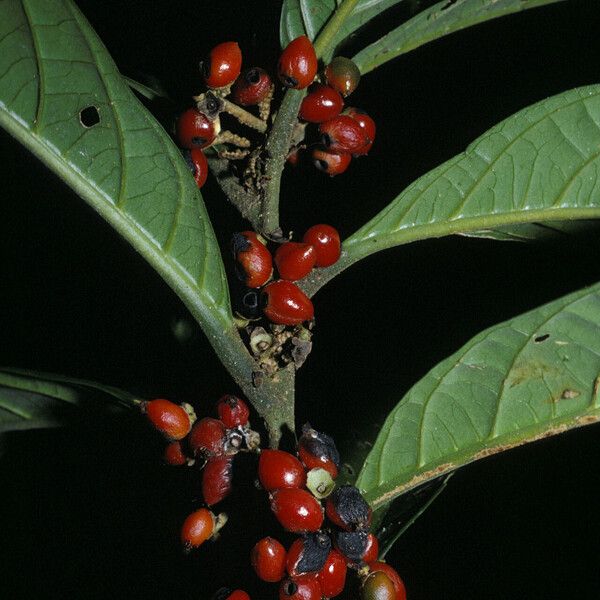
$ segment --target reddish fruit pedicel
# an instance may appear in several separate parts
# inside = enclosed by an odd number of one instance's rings
[[[215,527],[215,516],[211,511],[205,508],[201,508],[188,516],[184,522],[181,531],[181,540],[186,550],[198,547],[213,535]]]
[[[259,480],[263,488],[268,491],[272,491],[281,488],[299,488],[304,487],[306,480],[306,473],[304,467],[296,457],[284,451],[273,449],[265,449],[261,451],[258,466],[258,474]]]
[[[240,74],[242,62],[242,54],[238,44],[235,42],[224,42],[214,47],[210,52],[208,57],[200,64],[206,85],[210,88],[222,88],[231,84],[237,79]]]
[[[202,188],[206,182],[209,169],[208,162],[204,153],[200,148],[192,148],[190,151],[190,161],[194,178],[198,188]]]
[[[251,563],[258,577],[262,580],[268,582],[277,582],[284,578],[285,572],[286,553],[285,549],[281,543],[275,539],[270,537],[265,537],[255,544],[251,553]]]
[[[314,317],[314,309],[311,301],[294,283],[284,280],[278,280],[268,284],[263,290],[261,296],[261,303],[265,315],[271,322],[284,325],[297,325]]]
[[[250,411],[248,405],[241,399],[233,395],[223,395],[217,403],[217,411],[220,419],[227,428],[242,427],[248,425]]]
[[[322,596],[320,586],[317,580],[314,576],[307,576],[291,577],[282,581],[279,591],[279,600],[321,600]]]
[[[312,123],[320,123],[328,120],[340,114],[344,104],[341,95],[335,90],[328,86],[320,84],[315,84],[303,100],[299,112],[299,117],[303,120]]]
[[[320,124],[319,128],[323,145],[331,152],[344,152],[352,154],[362,149],[369,141],[368,137],[363,129],[352,117],[342,114]]]
[[[168,440],[173,441],[181,440],[189,433],[191,426],[190,418],[187,412],[179,405],[165,399],[156,399],[143,403],[142,409],[146,414],[148,418],[155,428],[163,434]]]
[[[189,438],[189,444],[192,451],[195,455],[201,452],[208,456],[221,456],[224,452],[224,447],[226,439],[226,428],[220,420],[208,417],[199,420],[192,429]]]
[[[286,488],[273,491],[271,495],[271,509],[282,526],[288,531],[297,533],[312,532],[319,530],[323,522],[323,510],[320,504],[315,497],[305,490],[294,488]]]
[[[329,225],[323,224],[318,224],[309,228],[306,232],[303,237],[304,242],[313,246],[315,250],[316,258],[315,266],[320,267],[327,267],[337,262],[341,253],[341,243],[339,234],[335,228]]]
[[[332,550],[329,554],[325,563],[321,570],[319,571],[318,578],[323,596],[328,598],[332,598],[342,593],[344,589],[345,585],[347,570],[346,559],[338,550]]]
[[[247,287],[252,288],[257,288],[261,287],[270,279],[273,269],[272,258],[270,252],[258,237],[256,233],[252,231],[245,231],[233,235],[231,245],[234,258],[236,262],[236,272],[239,279],[244,282]]]
[[[313,46],[307,36],[300,36],[289,43],[287,47],[283,50],[278,63],[278,75],[281,82],[285,87],[299,89],[303,89],[309,86],[313,81],[317,72],[318,65],[315,51]]]
[[[209,507],[221,501],[231,492],[232,486],[232,470],[233,456],[222,456],[209,459],[204,467],[202,474],[202,493],[205,502]]]
[[[195,108],[190,108],[181,114],[177,120],[176,129],[176,135],[179,146],[186,149],[199,148],[205,148],[211,145],[220,130],[220,123],[217,116],[213,120]]]
[[[308,243],[290,242],[286,242],[278,247],[275,253],[274,260],[281,279],[292,281],[296,281],[308,275],[315,265],[316,259],[316,253],[314,247]]]
[[[257,67],[253,67],[244,71],[236,81],[232,88],[231,92],[234,102],[243,106],[251,106],[260,103],[268,94],[272,85],[271,79],[268,74],[264,69]]]
[[[312,157],[313,163],[316,168],[332,177],[341,174],[346,171],[351,162],[352,158],[351,154],[342,152],[340,153],[331,152],[321,148],[315,148],[312,152]]]

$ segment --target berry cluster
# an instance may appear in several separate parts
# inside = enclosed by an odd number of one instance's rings
[[[271,510],[285,530],[299,535],[287,550],[277,539],[267,536],[256,543],[251,553],[251,562],[258,577],[265,582],[279,583],[279,600],[318,600],[336,597],[345,589],[348,569],[357,574],[361,582],[361,600],[405,600],[406,596],[401,579],[391,566],[378,561],[378,539],[370,532],[371,510],[356,487],[343,485],[336,488],[333,480],[337,477],[340,466],[339,455],[332,438],[305,425],[297,449],[298,456],[279,450],[262,450],[259,461],[258,474],[261,485],[269,494]]]
[[[196,105],[179,115],[175,128],[175,135],[180,146],[187,151],[186,156],[198,187],[202,187],[207,180],[208,166],[204,150],[215,145],[219,146],[219,157],[237,161],[249,157],[243,180],[246,186],[258,188],[261,156],[265,135],[268,131],[275,86],[268,72],[260,67],[250,67],[242,71],[242,54],[237,42],[224,42],[214,47],[201,63],[201,69],[207,90],[194,98]],[[346,171],[352,157],[368,154],[375,137],[375,122],[365,113],[351,106],[344,111],[344,98],[355,90],[360,79],[360,72],[352,61],[341,56],[335,57],[317,78],[318,62],[312,43],[306,36],[300,36],[289,43],[280,56],[277,67],[278,79],[285,88],[303,89],[311,87],[300,108],[299,117],[288,159],[293,165],[298,161],[299,151],[308,147],[305,141],[307,124],[318,124],[318,138],[315,144],[310,144],[313,162],[317,168],[333,176]],[[255,140],[221,128],[221,113],[228,113],[240,123],[261,135],[263,139]],[[256,107],[257,114],[247,111],[247,107]]]

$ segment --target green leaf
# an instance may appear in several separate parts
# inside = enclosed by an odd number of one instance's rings
[[[427,481],[473,461],[529,442],[600,421],[600,284],[596,284],[482,332],[456,353],[436,366],[407,393],[388,417],[358,478],[357,485],[375,508],[383,506],[399,495]]]
[[[344,242],[344,254],[339,264],[332,269],[338,272],[356,260],[385,248],[418,240],[458,233],[491,237],[511,235],[529,239],[548,229],[569,229],[563,222],[600,218],[600,85],[575,89],[547,99],[517,113],[485,133],[465,151],[420,178],[403,191],[392,203]],[[545,227],[523,227],[519,230],[513,226],[541,222]]]
[[[11,431],[56,427],[65,425],[72,418],[83,410],[110,412],[119,411],[136,406],[139,402],[133,395],[113,387],[86,380],[17,369],[1,369],[0,374],[0,433]]]
[[[413,17],[358,53],[353,58],[363,74],[368,72],[397,57],[431,41],[460,30],[495,18],[563,0],[454,0],[443,0]]]
[[[294,39],[303,35],[307,35],[311,41],[314,41],[317,35],[332,15],[337,7],[338,3],[336,0],[284,0],[282,7],[280,22],[280,39],[281,47],[284,48]]]
[[[216,240],[199,192],[181,155],[166,133],[135,97],[93,29],[70,0],[4,0],[0,5],[0,124],[29,149],[68,184],[124,237],[160,274],[182,299],[203,327],[214,337],[227,328],[233,328],[226,280]]]

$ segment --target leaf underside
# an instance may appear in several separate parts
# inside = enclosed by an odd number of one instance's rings
[[[205,323],[219,323],[221,329],[232,324],[227,285],[216,240],[198,189],[178,150],[157,122],[135,97],[92,28],[71,0],[4,0],[0,5],[0,124],[42,160],[83,198],[145,257],[185,302],[199,320]]]
[[[503,239],[533,239],[550,232],[566,232],[573,228],[576,221],[598,219],[600,213],[600,86],[594,85],[572,90],[542,101],[515,114],[491,129],[470,145],[468,149],[415,181],[382,211],[344,242],[344,255],[338,270],[363,257],[383,249],[417,240],[456,234]]]
[[[573,428],[600,421],[600,284],[596,284],[482,332],[457,352],[436,366],[407,393],[388,417],[365,463],[356,484],[375,508],[382,507],[404,492],[438,476],[483,457]]]
[[[55,427],[64,425],[84,411],[88,414],[98,412],[111,413],[134,407],[137,402],[133,395],[118,389],[89,381],[16,369],[1,369],[0,374],[0,434],[12,431]]]

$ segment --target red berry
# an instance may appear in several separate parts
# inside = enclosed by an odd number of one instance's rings
[[[314,576],[301,576],[297,577],[291,577],[282,581],[279,590],[279,600],[321,600],[322,596],[320,586],[317,580]]]
[[[299,488],[304,487],[306,480],[306,473],[303,466],[296,457],[284,451],[273,449],[266,449],[261,451],[258,467],[258,475],[261,485],[265,490],[270,491],[281,488]]]
[[[165,449],[164,455],[164,459],[167,464],[175,466],[178,466],[186,464],[187,460],[182,450],[181,443],[178,441],[169,443]]]
[[[231,84],[237,79],[240,74],[242,62],[242,54],[238,44],[235,42],[224,42],[214,47],[210,52],[208,58],[201,63],[202,72],[207,86],[211,88],[222,88]]]
[[[406,590],[403,581],[395,569],[386,563],[378,561],[379,562],[369,563],[370,573],[382,572],[387,576],[392,583],[396,594],[395,600],[406,600]]]
[[[328,518],[337,526],[347,531],[355,531],[360,530],[365,531],[371,523],[372,511],[370,507],[357,488],[351,485],[342,485],[334,490],[332,494],[327,498],[326,505],[326,513]]]
[[[274,260],[281,278],[286,280],[293,281],[298,280],[309,274],[315,264],[316,258],[316,253],[314,247],[308,243],[290,242],[286,242],[278,247],[275,253]]]
[[[232,486],[232,468],[233,456],[222,456],[209,459],[204,467],[202,475],[202,493],[205,502],[209,507],[221,501],[231,492]]]
[[[234,258],[236,262],[236,272],[239,278],[250,288],[257,288],[261,287],[270,279],[272,272],[272,258],[270,252],[259,238],[255,232],[251,231],[245,231],[233,235],[231,245]]]
[[[217,116],[212,118],[194,108],[190,108],[181,114],[177,120],[176,129],[176,135],[178,143],[181,147],[189,149],[196,148],[205,148],[211,145],[220,130],[220,122]]]
[[[342,173],[345,172],[350,164],[352,157],[350,153],[338,153],[330,152],[321,148],[315,148],[312,153],[313,163],[317,169],[333,177]]]
[[[142,404],[142,409],[156,429],[162,433],[169,440],[174,441],[183,439],[189,433],[191,426],[190,418],[187,412],[179,405],[165,399],[155,399]]]
[[[216,519],[213,513],[204,507],[188,515],[184,522],[181,531],[181,540],[187,550],[198,547],[212,536],[214,532]]]
[[[286,325],[295,325],[314,318],[314,310],[312,302],[294,283],[283,280],[278,280],[268,284],[262,291],[261,302],[265,315],[271,322]]]
[[[320,84],[315,84],[307,95],[303,100],[299,110],[299,116],[302,120],[314,123],[320,123],[336,116],[340,113],[344,105],[343,100],[339,93],[331,87]]]
[[[377,537],[373,533],[369,533],[367,537],[367,547],[362,559],[366,563],[370,563],[376,561],[378,557],[379,553],[379,543]]]
[[[320,124],[319,131],[322,135],[322,144],[331,152],[339,152],[354,153],[362,148],[370,141],[367,136],[364,129],[350,116],[342,114]]]
[[[271,509],[282,526],[288,531],[298,533],[315,531],[319,530],[323,522],[323,510],[319,502],[308,492],[304,490],[296,488],[284,488],[273,491],[271,495]]]
[[[251,600],[250,597],[245,591],[241,590],[235,590],[225,599],[228,600]]]
[[[248,424],[250,411],[246,403],[241,399],[233,395],[223,395],[217,403],[217,411],[220,419],[227,428],[242,427]]]
[[[322,532],[309,534],[295,540],[288,551],[286,559],[286,569],[289,575],[294,577],[300,575],[311,575],[316,577],[325,564],[331,548],[331,541],[328,535]]]
[[[330,552],[322,569],[319,571],[318,578],[323,596],[328,598],[332,598],[340,594],[344,591],[347,569],[346,560],[340,552],[334,549]]]
[[[320,267],[332,266],[339,258],[341,253],[341,244],[339,234],[335,228],[329,225],[323,224],[318,224],[309,228],[306,232],[303,237],[304,242],[313,246],[315,250],[316,258],[315,266]]]
[[[393,583],[385,573],[381,572],[368,573],[361,586],[360,595],[361,600],[397,600],[397,595]]]
[[[251,554],[251,563],[258,577],[262,580],[268,582],[277,582],[284,578],[285,572],[286,551],[283,545],[275,539],[270,537],[266,537],[258,541],[253,548]]]
[[[352,93],[356,88],[360,80],[361,74],[356,64],[351,59],[339,56],[333,59],[325,69],[325,76],[328,84],[345,97]]]
[[[208,166],[208,162],[204,153],[200,148],[193,148],[190,150],[189,159],[190,165],[198,188],[202,188],[206,181],[208,176],[209,167]]]
[[[355,154],[362,155],[368,153],[372,146],[376,132],[376,126],[374,121],[366,112],[354,107],[350,107],[343,111],[343,115],[348,115],[356,121],[364,131],[369,141],[361,148],[355,152]]]
[[[278,77],[285,87],[299,89],[303,89],[307,87],[312,83],[317,72],[318,65],[315,51],[313,46],[307,36],[300,36],[289,43],[280,56],[278,64]]]
[[[309,470],[315,468],[323,468],[330,474],[333,479],[337,477],[340,466],[340,457],[336,446],[332,438],[327,434],[314,430],[309,424],[305,424],[302,429],[303,433],[298,442],[298,451],[299,457],[302,462]]]
[[[199,420],[192,429],[189,438],[189,444],[192,451],[195,455],[201,452],[208,456],[219,456],[223,455],[225,449],[226,435],[226,428],[220,420],[208,417]]]
[[[249,106],[259,104],[268,94],[271,88],[272,84],[271,80],[268,74],[264,69],[257,67],[253,67],[244,71],[236,81],[232,88],[231,93],[234,101],[243,106]]]

